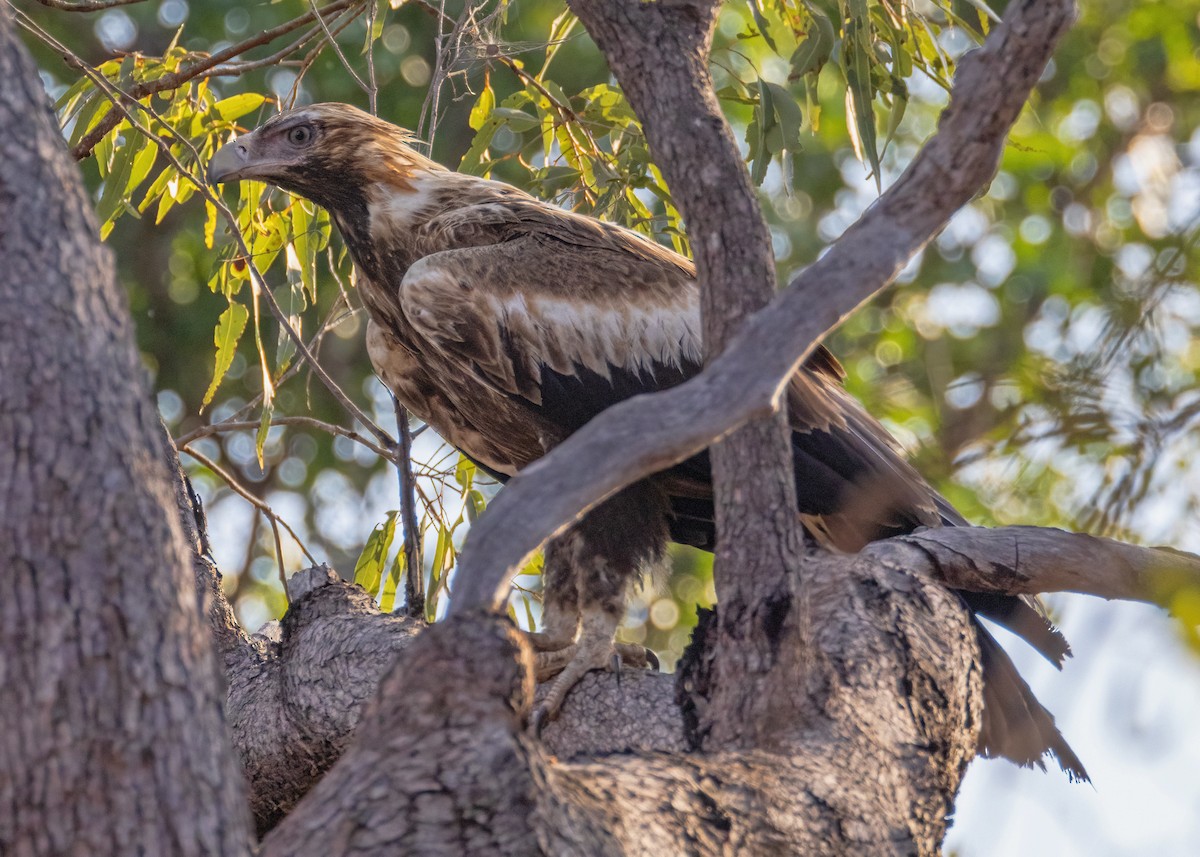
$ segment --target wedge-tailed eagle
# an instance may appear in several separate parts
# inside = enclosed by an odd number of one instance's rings
[[[401,402],[462,452],[502,481],[532,463],[607,407],[627,398],[677,385],[700,371],[703,361],[696,272],[690,260],[621,226],[561,209],[507,184],[450,171],[412,149],[410,133],[345,104],[320,104],[283,113],[217,151],[208,168],[212,182],[257,179],[305,197],[329,210],[357,266],[359,290],[370,314],[366,347],[379,377]],[[716,537],[708,455],[701,455],[625,489],[601,505],[550,546],[545,585],[545,631],[536,637],[542,674],[563,670],[552,689],[552,708],[587,670],[608,666],[616,653],[631,654],[613,641],[631,582],[662,558],[668,539],[712,549]],[[843,389],[841,367],[823,347],[790,380],[786,400],[794,454],[798,513],[811,536],[832,549],[853,552],[872,540],[935,526],[967,523],[907,463],[886,431]],[[985,711],[979,750],[1029,766],[1050,752],[1073,777],[1086,777],[1082,765],[990,633],[976,621],[984,671]],[[1069,654],[1066,642],[1035,607],[1023,599],[962,592],[969,609],[1015,631],[1056,664]]]

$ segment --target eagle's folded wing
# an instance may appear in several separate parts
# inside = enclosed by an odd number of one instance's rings
[[[572,431],[618,400],[675,385],[698,371],[702,360],[695,283],[654,262],[607,246],[579,246],[542,233],[518,235],[498,243],[444,250],[422,258],[408,270],[400,289],[400,306],[406,318],[438,360],[499,392],[523,401],[549,419]]]

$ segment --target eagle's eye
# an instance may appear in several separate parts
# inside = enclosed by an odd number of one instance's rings
[[[290,143],[297,146],[302,146],[306,144],[311,140],[313,135],[312,130],[308,125],[299,125],[289,130],[287,134],[287,138]]]

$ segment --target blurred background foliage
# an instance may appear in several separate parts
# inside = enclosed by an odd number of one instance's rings
[[[171,146],[179,167],[195,172],[217,145],[287,106],[345,100],[414,130],[441,163],[512,182],[567,206],[626,223],[686,252],[686,232],[637,124],[596,48],[560,1],[514,0],[505,4],[382,0],[246,2],[239,0],[113,2],[14,0],[49,91],[91,187],[137,322],[139,341],[163,413],[208,508],[218,561],[237,612],[251,629],[285,609],[279,578],[317,558],[364,583],[390,608],[405,569],[395,450],[370,425],[354,420],[296,355],[289,339],[255,296],[246,250],[284,313],[370,422],[395,436],[393,402],[373,376],[361,340],[365,324],[347,257],[323,212],[257,184],[223,190],[246,243],[142,132],[151,130]],[[1200,306],[1195,242],[1200,208],[1199,1],[1088,0],[1011,137],[996,178],[905,271],[897,285],[858,311],[831,339],[854,393],[892,430],[926,476],[974,522],[1052,525],[1199,551]],[[711,73],[762,194],[783,284],[843,231],[900,172],[934,129],[957,58],[979,41],[1006,4],[961,0],[739,0],[727,3],[719,21]],[[413,453],[429,615],[437,614],[463,534],[497,487],[418,424]],[[622,635],[652,647],[669,666],[686,645],[698,605],[712,602],[711,557],[681,548],[671,573],[633,599]],[[513,613],[523,625],[536,621],[537,564],[514,592]],[[114,87],[139,99],[138,128],[106,117]],[[1188,636],[1200,622],[1199,599],[1179,607]]]

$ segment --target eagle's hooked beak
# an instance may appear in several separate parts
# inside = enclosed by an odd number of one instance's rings
[[[207,178],[209,183],[214,185],[223,182],[243,178],[243,173],[250,165],[250,155],[246,141],[249,134],[231,141],[216,152],[209,161],[207,172]]]

